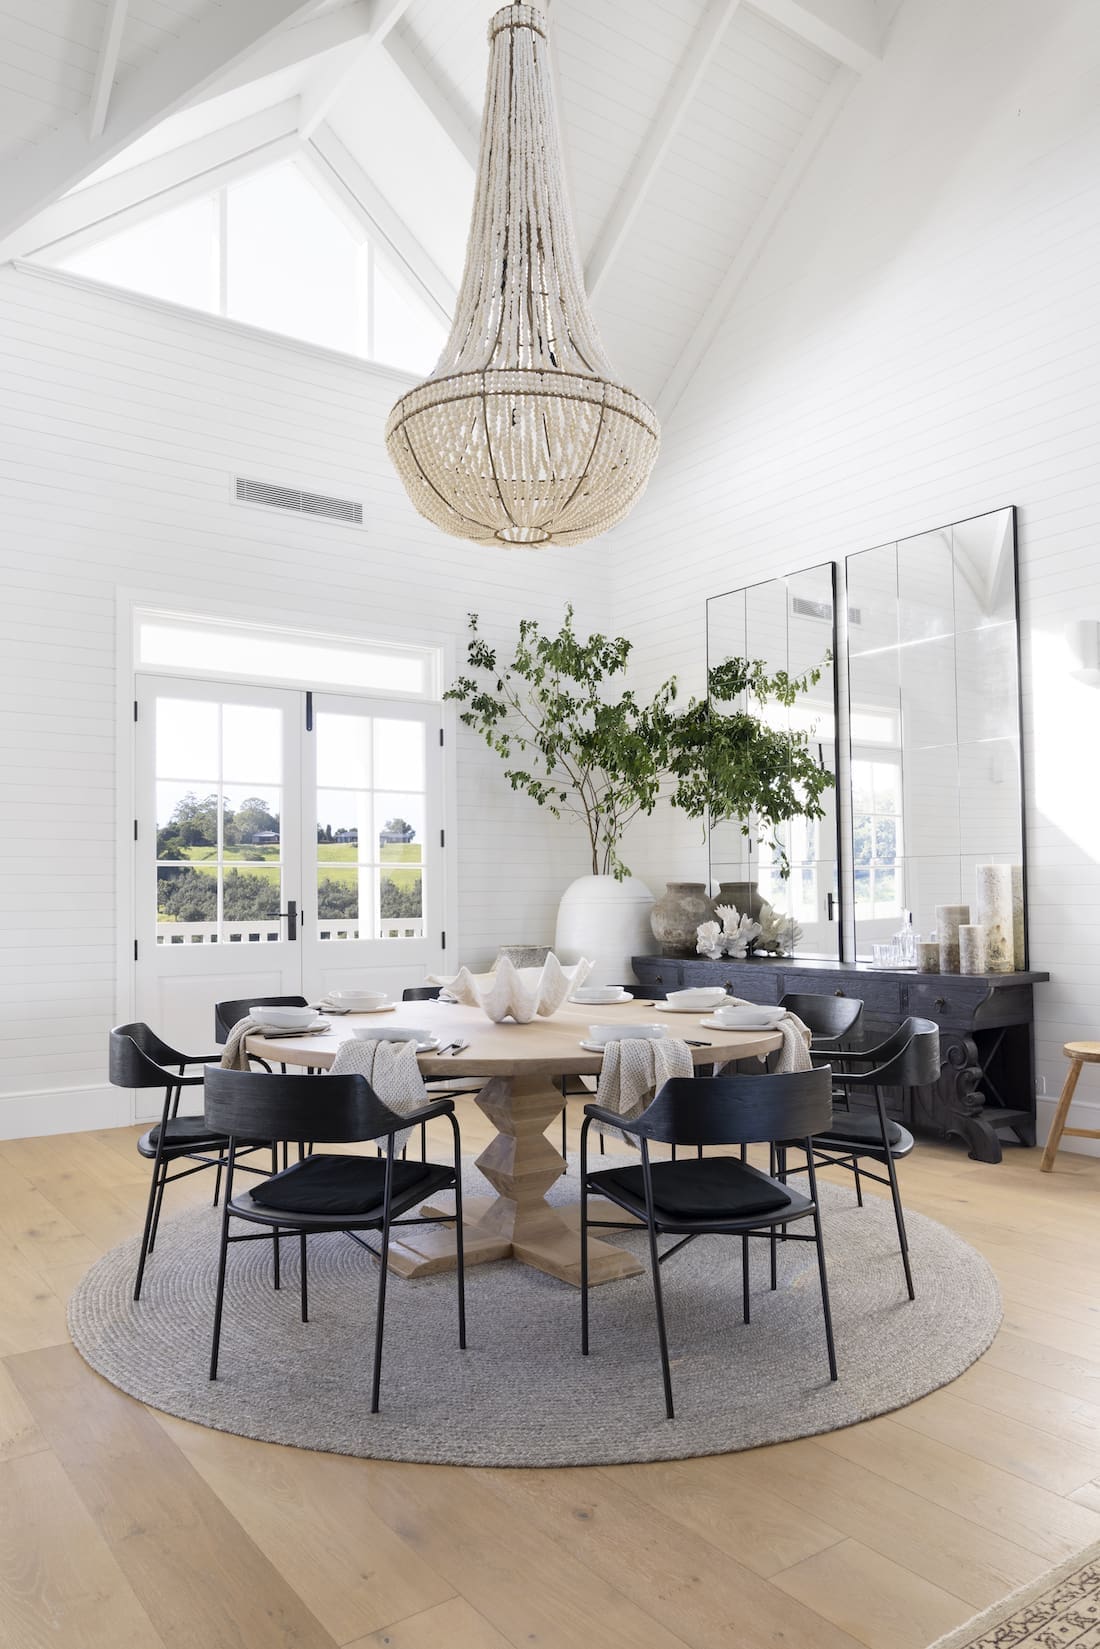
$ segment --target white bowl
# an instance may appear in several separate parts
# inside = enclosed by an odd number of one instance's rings
[[[628,1025],[595,1024],[588,1027],[590,1041],[603,1045],[612,1040],[635,1039],[660,1039],[666,1036],[666,1027],[660,1024]]]
[[[609,986],[582,986],[573,991],[570,1000],[581,1005],[608,1005],[621,1002],[628,995],[620,985]]]
[[[733,1007],[720,1009],[710,1015],[711,1023],[721,1028],[732,1029],[769,1029],[775,1027],[783,1017],[784,1011],[777,1007]]]
[[[723,987],[694,987],[668,992],[666,999],[668,1003],[676,1007],[697,1008],[701,1011],[714,1007],[726,999],[728,994]]]
[[[333,1006],[345,1008],[349,1011],[367,1011],[384,1003],[389,999],[384,992],[365,990],[336,990],[327,992],[325,999]]]
[[[317,1019],[317,1012],[311,1007],[282,1007],[253,1005],[248,1008],[249,1016],[261,1024],[272,1028],[283,1029],[306,1029]]]
[[[353,1036],[360,1040],[414,1041],[418,1044],[432,1041],[434,1033],[424,1028],[389,1025],[383,1028],[371,1026],[355,1026],[351,1028]]]

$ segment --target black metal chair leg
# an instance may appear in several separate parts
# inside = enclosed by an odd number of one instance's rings
[[[214,1194],[212,1201],[212,1206],[216,1207],[219,1200],[223,1166],[221,1160],[217,1164]]]
[[[426,1123],[422,1122],[420,1126],[421,1160],[427,1163],[428,1157],[428,1153]]]
[[[581,1196],[580,1205],[580,1275],[581,1297],[581,1345],[582,1355],[589,1355],[589,1298],[587,1152],[588,1129],[582,1125],[579,1164]]]
[[[232,1191],[234,1146],[232,1139],[229,1144],[226,1190],[223,1206],[219,1250],[219,1258],[209,1380],[214,1381],[217,1377],[226,1275],[230,1206]]]
[[[162,1164],[161,1147],[162,1139],[158,1139],[158,1149],[154,1163],[138,1265],[133,1294],[134,1301],[139,1300],[146,1260],[150,1249],[150,1243],[154,1214],[158,1198],[160,1172]]]
[[[566,1175],[568,1171],[567,1103],[563,1104],[561,1116],[561,1154],[563,1159],[562,1176]],[[564,1101],[566,1098],[566,1079],[562,1079],[561,1087]]]
[[[770,1286],[772,1291],[777,1290],[777,1236],[776,1227],[773,1223],[770,1230],[769,1248],[770,1252]],[[769,1176],[774,1179],[777,1171],[776,1147],[772,1142],[769,1146]]]
[[[308,1322],[307,1250],[306,1245],[306,1232],[300,1232],[300,1284],[301,1318],[302,1322]]]
[[[455,1167],[455,1224],[457,1275],[457,1294],[459,1329],[459,1349],[466,1349],[465,1273],[464,1238],[464,1223],[461,1176],[462,1170],[460,1146],[460,1134],[457,1121],[452,1114],[451,1120],[454,1137]]]
[[[662,1289],[655,1227],[651,1219],[648,1225],[649,1250],[654,1298],[657,1320],[658,1332],[667,1419],[674,1419],[674,1413],[667,1336],[663,1305]]]
[[[164,1160],[161,1165],[161,1169],[151,1229],[149,1235],[147,1247],[147,1255],[151,1255],[154,1251],[163,1201],[164,1191],[167,1180],[168,1162]]]
[[[884,1103],[880,1089],[876,1087],[875,1091],[883,1142],[886,1166],[889,1179],[908,1297],[912,1301],[915,1297],[904,1217],[894,1158],[889,1146]]]
[[[815,1165],[811,1138],[804,1141],[807,1153],[807,1168],[810,1197],[815,1206],[814,1220],[814,1233],[826,1336],[830,1378],[834,1382],[838,1380],[838,1374],[827,1275],[825,1254],[822,1234]]]
[[[857,1198],[857,1206],[863,1208],[863,1200],[860,1171],[858,1157],[853,1156],[852,1161],[852,1168]]]
[[[279,1291],[281,1286],[280,1265],[280,1238],[281,1234],[277,1226],[273,1230],[273,1285],[275,1290]]]
[[[393,1137],[391,1135],[386,1160],[387,1164],[385,1182],[384,1207],[377,1303],[372,1388],[371,1413],[379,1412],[379,1401],[385,1304],[390,1239]]]
[[[745,1324],[750,1323],[750,1271],[749,1238],[747,1233],[743,1233],[741,1241],[742,1247],[743,1318]]]

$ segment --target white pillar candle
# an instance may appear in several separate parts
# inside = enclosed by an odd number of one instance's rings
[[[986,928],[986,971],[993,973],[1011,973],[1014,968],[1012,877],[1012,867],[1008,864],[978,865],[976,872],[976,921]]]
[[[970,909],[968,905],[940,905],[935,907],[935,918],[940,950],[940,973],[959,973],[959,927],[970,922]]]
[[[959,972],[964,975],[974,975],[986,973],[986,942],[987,938],[985,926],[981,924],[961,924],[959,928],[959,953],[960,959]]]
[[[1023,865],[1013,865],[1011,869],[1013,932],[1013,950],[1014,970],[1018,972],[1025,969],[1025,916],[1023,874]]]

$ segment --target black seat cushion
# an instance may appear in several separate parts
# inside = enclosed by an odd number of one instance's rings
[[[822,1142],[862,1144],[882,1149],[882,1132],[877,1112],[863,1110],[848,1112],[834,1112],[832,1123],[829,1129],[816,1135]],[[905,1132],[899,1125],[888,1118],[886,1125],[887,1141],[892,1148],[902,1144],[906,1137]]]
[[[354,1156],[316,1154],[258,1183],[250,1192],[251,1201],[260,1206],[294,1213],[325,1216],[360,1215],[379,1208],[383,1202],[385,1183],[385,1159]],[[438,1181],[438,1173],[431,1164],[399,1159],[393,1162],[392,1195],[394,1203],[426,1180]]]
[[[165,1150],[182,1151],[201,1148],[223,1148],[228,1146],[228,1138],[224,1133],[212,1128],[202,1116],[185,1116],[168,1119]],[[155,1155],[160,1139],[161,1125],[157,1124],[141,1137],[137,1146],[142,1155]]]
[[[792,1199],[785,1189],[751,1166],[729,1156],[655,1163],[651,1169],[655,1213],[659,1219],[663,1214],[676,1219],[737,1219],[789,1207]],[[609,1170],[590,1176],[590,1183],[598,1182],[644,1204],[645,1193],[643,1171],[641,1165]]]

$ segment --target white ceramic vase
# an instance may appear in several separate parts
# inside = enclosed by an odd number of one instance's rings
[[[559,906],[554,947],[555,954],[565,965],[586,957],[594,961],[588,984],[623,984],[635,980],[630,957],[654,952],[654,941],[649,919],[655,897],[644,883],[629,876],[620,881],[611,876],[582,876],[566,889]]]

